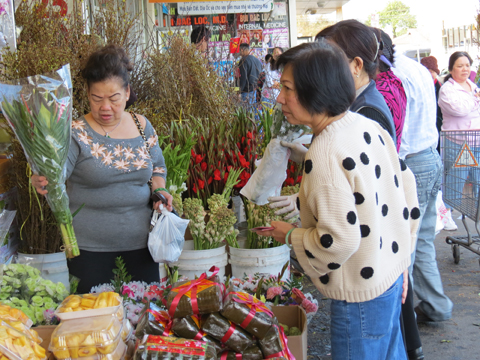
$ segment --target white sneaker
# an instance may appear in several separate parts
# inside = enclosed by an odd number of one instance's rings
[[[452,217],[451,212],[450,208],[446,214],[447,221],[444,227],[444,230],[449,231],[454,231],[458,229],[458,228]]]

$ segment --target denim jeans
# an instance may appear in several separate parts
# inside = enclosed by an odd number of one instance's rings
[[[419,308],[431,319],[437,321],[447,320],[451,318],[453,304],[449,298],[444,294],[442,282],[436,259],[436,252],[434,243],[435,237],[435,230],[437,214],[436,209],[436,199],[441,183],[443,170],[441,160],[435,145],[421,152],[407,156],[405,162],[415,176],[417,188],[417,193],[421,215],[419,229],[417,235],[416,251],[412,255],[412,264],[409,269],[409,273],[413,275],[413,288],[420,301]]]
[[[397,280],[385,293],[370,301],[355,303],[349,303],[345,301],[331,300],[331,332],[332,360],[406,360],[407,356],[402,337],[400,323],[401,300],[403,279],[403,274]]]

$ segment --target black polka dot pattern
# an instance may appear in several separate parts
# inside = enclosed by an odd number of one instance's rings
[[[356,219],[357,217],[354,211],[350,211],[347,215],[347,219],[348,223],[352,224],[353,226],[356,222]]]
[[[369,133],[368,132],[364,132],[364,138],[367,144],[370,144],[371,142],[371,137]]]
[[[329,278],[328,274],[325,275],[320,277],[319,279],[321,283],[325,285],[328,284],[329,280]]]
[[[396,187],[397,187],[398,189],[399,185],[398,179],[396,175],[394,175],[394,182]]]
[[[383,138],[382,139],[381,135],[378,135],[381,143],[383,144],[381,145],[385,145]]]
[[[378,205],[378,193],[376,193],[375,197],[376,195],[376,205]]]
[[[364,165],[368,165],[369,163],[369,159],[367,155],[365,154],[367,153],[363,153],[360,155],[360,159],[361,161]]]
[[[414,209],[413,207],[410,213],[411,218],[414,220],[415,220],[419,219],[420,215],[420,211],[418,207],[414,207]]]
[[[320,240],[321,244],[324,248],[328,248],[333,244],[333,240],[332,236],[328,234],[325,234],[321,236]]]
[[[300,200],[298,196],[296,200],[297,208],[300,212]]]
[[[360,225],[361,237],[363,238],[367,237],[370,233],[370,229],[368,225]]]
[[[385,203],[382,207],[382,214],[384,217],[387,216],[388,212],[388,207]]]
[[[381,175],[381,169],[380,165],[376,165],[375,168],[375,174],[377,179],[379,179]]]
[[[380,249],[382,249],[383,243],[382,237],[380,237]]]
[[[397,254],[396,253],[398,252],[399,248],[398,244],[395,240],[392,244],[392,249],[393,253]]]
[[[355,161],[352,158],[348,157],[343,160],[343,166],[346,170],[350,171],[354,169],[356,165]]]
[[[337,263],[330,263],[329,262],[328,267],[331,270],[335,270],[341,267],[341,265]]]
[[[361,271],[360,273],[361,275],[364,279],[368,279],[372,277],[374,273],[374,272],[373,268],[369,267],[364,267]]]
[[[305,252],[308,258],[312,258],[311,259],[315,258],[314,256],[310,251],[306,250],[305,251]]]
[[[306,174],[308,174],[312,171],[313,165],[312,160],[306,160],[304,166],[304,167]]]
[[[365,200],[364,196],[358,192],[355,192],[354,194],[355,200],[355,204],[358,205],[362,205]]]
[[[401,171],[405,171],[407,168],[406,164],[405,163],[402,159],[399,159],[400,163]]]
[[[409,218],[409,213],[408,208],[404,208],[403,212],[403,216],[405,220],[408,220]]]

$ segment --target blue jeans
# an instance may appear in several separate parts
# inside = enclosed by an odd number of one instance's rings
[[[421,215],[419,229],[417,235],[416,251],[412,255],[412,264],[409,269],[409,273],[413,275],[413,289],[420,300],[419,307],[430,319],[437,321],[447,320],[451,318],[453,304],[449,298],[444,294],[442,282],[436,259],[436,252],[434,243],[435,237],[435,229],[437,216],[436,211],[436,199],[441,183],[443,170],[441,160],[435,145],[421,152],[407,156],[405,162],[415,176],[417,188],[417,193]]]
[[[370,301],[355,303],[349,303],[345,301],[331,300],[331,332],[332,360],[406,360],[407,356],[402,337],[400,325],[401,299],[403,279],[403,274],[397,280],[385,293]]]

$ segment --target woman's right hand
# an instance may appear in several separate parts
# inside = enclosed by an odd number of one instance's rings
[[[32,175],[31,180],[32,185],[33,185],[38,193],[42,195],[46,195],[48,192],[45,188],[45,187],[48,183],[46,177],[37,175]]]

